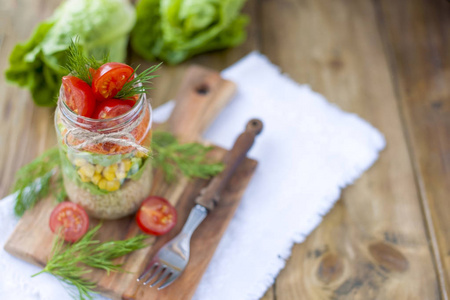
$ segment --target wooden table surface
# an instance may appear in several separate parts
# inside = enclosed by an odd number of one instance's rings
[[[347,111],[356,113],[377,127],[386,137],[387,146],[374,166],[352,185],[344,190],[341,198],[316,230],[301,244],[295,246],[285,268],[265,295],[263,300],[335,299],[448,299],[450,287],[450,208],[450,4],[444,0],[260,0],[249,0],[243,10],[251,16],[248,41],[240,47],[199,56],[184,64],[174,67],[165,66],[151,94],[154,108],[171,98],[188,64],[193,62],[220,70],[232,64],[252,50],[260,51],[298,82],[310,84],[312,88]],[[56,142],[52,118],[53,109],[34,107],[27,91],[6,84],[3,75],[11,49],[19,41],[26,39],[37,22],[49,16],[61,0],[0,0],[0,114],[2,122],[0,129],[0,197],[7,195],[16,170]],[[140,57],[130,54],[129,63],[140,63]]]

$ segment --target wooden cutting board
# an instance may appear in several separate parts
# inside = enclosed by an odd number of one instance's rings
[[[162,171],[154,170],[151,195],[165,196],[176,208],[178,213],[178,223],[170,233],[161,237],[149,237],[150,247],[140,250],[120,259],[125,269],[133,273],[113,273],[108,276],[103,270],[95,270],[87,277],[98,283],[97,291],[106,296],[115,299],[187,300],[192,298],[198,284],[210,261],[221,238],[234,214],[243,193],[256,167],[257,162],[247,158],[238,168],[221,197],[221,201],[213,212],[209,214],[193,235],[191,243],[191,257],[188,265],[181,277],[168,287],[160,291],[137,283],[136,278],[143,270],[151,258],[160,247],[180,231],[187,218],[189,211],[194,205],[195,195],[207,184],[207,180],[189,180],[181,177],[172,184],[164,182]],[[169,130],[177,135],[181,141],[186,142],[198,140],[202,131],[209,125],[218,113],[232,97],[235,92],[235,86],[232,82],[222,79],[218,73],[198,66],[192,66],[187,71],[176,98],[176,106],[169,120],[164,124],[157,126],[165,130]],[[41,201],[31,210],[26,212],[5,245],[5,250],[15,256],[39,266],[45,266],[50,253],[54,236],[48,226],[49,215],[56,204],[54,198],[50,197]],[[113,221],[104,221],[98,236],[99,240],[122,239],[134,236],[140,232],[132,216]],[[215,146],[210,158],[217,160],[222,159],[227,150]],[[100,221],[91,218],[91,227],[96,225]],[[242,124],[243,130],[246,124]]]

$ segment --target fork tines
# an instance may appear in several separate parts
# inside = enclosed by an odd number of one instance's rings
[[[179,273],[166,265],[158,262],[154,262],[141,274],[137,280],[139,283],[143,280],[149,275],[151,276],[143,282],[143,286],[149,284],[152,280],[157,279],[149,287],[153,287],[161,283],[163,283],[158,288],[158,291],[168,286],[177,278]]]

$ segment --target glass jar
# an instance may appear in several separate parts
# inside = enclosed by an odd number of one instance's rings
[[[151,142],[151,135],[152,113],[150,104],[145,94],[141,94],[132,109],[123,115],[109,119],[93,119],[80,116],[70,110],[65,101],[64,89],[61,88],[55,115],[55,123],[62,164],[62,171],[65,189],[70,200],[82,206],[90,216],[105,219],[115,219],[132,214],[136,211],[141,203],[150,194],[152,177],[151,160],[148,156]]]

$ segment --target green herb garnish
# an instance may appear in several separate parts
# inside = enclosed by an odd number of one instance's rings
[[[139,235],[126,240],[119,240],[103,242],[94,239],[94,237],[102,225],[98,225],[86,233],[82,239],[70,245],[66,244],[58,234],[53,245],[51,257],[48,261],[46,267],[41,271],[31,276],[33,277],[43,273],[49,273],[68,285],[73,285],[78,290],[78,299],[92,299],[91,293],[96,286],[94,282],[88,280],[82,277],[92,271],[88,267],[103,269],[108,273],[114,271],[124,272],[121,264],[115,264],[112,260],[148,246],[145,242],[147,236],[143,235]]]
[[[88,56],[84,55],[80,44],[77,38],[71,43],[67,51],[67,62],[65,68],[73,75],[91,85],[93,80],[91,72],[92,70],[96,70],[109,61],[109,55],[105,55],[101,61],[99,61],[93,56]],[[149,68],[137,75],[137,71],[140,66],[138,66],[130,76],[128,80],[114,98],[121,99],[127,99],[137,95],[146,93],[147,90],[152,89],[145,85],[149,83],[151,79],[158,77],[158,75],[152,75],[152,73],[158,70],[162,63]]]
[[[144,85],[149,83],[151,79],[159,76],[157,75],[150,75],[154,72],[158,70],[162,63],[160,63],[149,68],[145,70],[139,74],[136,73],[139,67],[140,66],[136,67],[136,68],[130,78],[134,77],[133,79],[128,81],[117,94],[115,98],[121,99],[125,99],[133,97],[134,95],[143,94],[148,90],[152,88]]]
[[[12,189],[12,192],[17,193],[15,204],[14,211],[17,216],[22,216],[26,210],[31,208],[41,199],[49,194],[52,175],[57,175],[54,191],[59,201],[65,200],[65,192],[62,183],[62,176],[58,170],[60,163],[58,148],[51,148],[34,160],[17,171],[15,178],[15,182]]]
[[[206,155],[212,148],[203,145],[199,143],[190,143],[180,144],[173,135],[167,132],[154,132],[152,138],[152,150],[154,154],[152,160],[154,167],[160,168],[164,171],[166,181],[172,181],[176,178],[176,174],[180,172],[185,176],[189,178],[197,177],[198,178],[208,178],[217,174],[223,170],[224,166],[222,163],[212,163],[207,161]]]
[[[109,61],[109,54],[105,54],[105,55],[101,61],[99,61],[93,56],[87,56],[83,54],[82,48],[77,37],[71,43],[67,51],[67,62],[65,67],[69,72],[71,74],[81,79],[90,85],[92,84],[92,80],[91,69],[96,70],[103,64]]]

